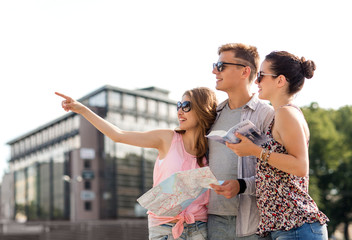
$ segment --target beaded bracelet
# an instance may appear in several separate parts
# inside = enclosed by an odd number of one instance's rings
[[[259,160],[260,158],[261,161],[265,161],[263,160],[265,155],[266,155],[267,149],[265,148],[263,148],[260,154]]]
[[[271,150],[269,151],[268,152],[266,156],[264,161],[267,162],[268,162],[270,156],[272,152]]]

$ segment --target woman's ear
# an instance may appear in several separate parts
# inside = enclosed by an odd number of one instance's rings
[[[283,87],[289,82],[285,79],[287,78],[283,75],[279,75],[277,78],[277,83],[279,88]]]

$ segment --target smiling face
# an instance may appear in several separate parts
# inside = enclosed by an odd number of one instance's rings
[[[267,61],[263,61],[260,68],[260,73],[262,73],[261,79],[259,83],[258,81],[258,77],[255,81],[255,82],[258,86],[259,91],[258,89],[259,98],[265,100],[271,100],[269,99],[275,89],[274,87],[275,81],[272,80],[275,78],[275,77],[270,68],[271,64],[271,63]]]
[[[227,92],[234,91],[232,90],[238,88],[239,84],[243,84],[243,81],[241,81],[241,76],[243,68],[244,67],[240,66],[224,64],[223,69],[220,73],[217,69],[218,68],[213,68],[213,69],[212,73],[216,75],[216,89],[222,91],[229,93]],[[218,62],[222,62],[235,64],[239,64],[239,62],[235,60],[233,51],[225,51],[220,53],[219,57]]]
[[[186,95],[184,95],[181,102],[190,101],[191,103],[191,110],[187,112],[184,112],[181,107],[178,111],[179,128],[182,130],[188,130],[188,131],[196,127],[197,125],[197,117],[194,110],[192,110],[192,102],[190,98]]]

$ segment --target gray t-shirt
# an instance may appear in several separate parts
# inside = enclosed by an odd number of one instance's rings
[[[213,140],[209,140],[209,165],[211,170],[214,174],[218,180],[222,180],[237,179],[238,156],[230,149],[223,144],[217,142]],[[216,194],[215,192],[211,190],[210,195],[208,210],[208,214],[211,214],[227,216],[236,216],[238,212],[238,207],[239,201],[237,196],[233,198],[228,199],[221,195]],[[233,109],[231,110],[227,103],[217,120],[213,125],[211,130],[223,130],[227,131],[229,129],[233,126],[240,122],[241,116],[242,108]]]

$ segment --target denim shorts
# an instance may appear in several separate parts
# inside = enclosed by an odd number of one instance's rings
[[[288,231],[275,231],[271,232],[271,236],[273,240],[328,240],[328,235],[327,228],[326,224],[322,225],[318,222],[313,222],[315,223],[306,223],[304,224],[300,227],[292,229]]]
[[[258,235],[254,234],[248,236],[240,237],[236,237],[236,216],[222,216],[218,215],[208,214],[208,239],[211,240],[268,240],[271,238],[269,237],[265,237],[263,238]]]
[[[207,224],[206,222],[196,221],[195,223],[191,224],[184,224],[184,229],[181,235],[178,239],[187,240],[206,240],[207,238]],[[175,223],[167,223],[169,224],[165,224],[149,228],[149,240],[175,240],[172,235],[172,229],[175,225]]]

